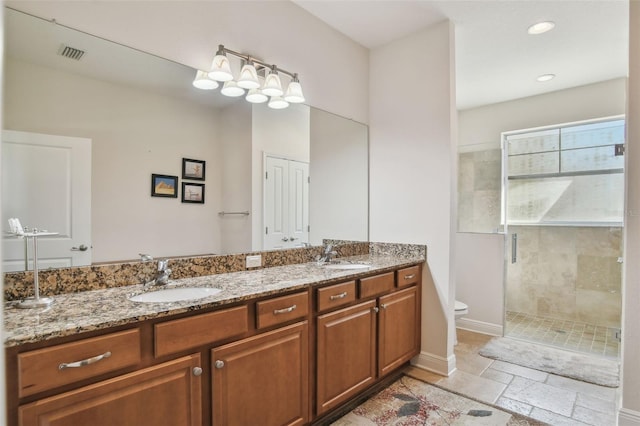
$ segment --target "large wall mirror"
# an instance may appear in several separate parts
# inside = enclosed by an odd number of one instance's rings
[[[203,91],[192,87],[195,69],[6,8],[2,162],[2,218],[18,217],[23,224],[60,234],[38,240],[41,267],[57,267],[137,259],[142,252],[156,257],[219,254],[320,244],[323,238],[368,240],[368,130],[365,125],[306,105],[296,105],[282,111],[221,96],[219,90]],[[4,271],[25,269],[24,241],[5,234],[3,238]],[[264,179],[272,167],[276,175],[291,166],[291,176],[299,176],[299,164],[306,164],[309,178],[292,180],[292,188],[275,189],[275,203]],[[183,158],[204,165],[204,179],[183,176]],[[152,174],[177,177],[162,182],[175,189],[152,190]],[[282,199],[285,189],[300,203],[296,209],[283,207]],[[192,191],[203,190],[204,204],[189,199]],[[306,199],[298,184],[305,179]],[[275,231],[282,234],[268,241]],[[285,175],[277,175],[283,185]]]

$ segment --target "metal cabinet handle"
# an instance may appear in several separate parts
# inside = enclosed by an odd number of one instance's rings
[[[285,237],[281,239],[283,240],[282,241],[286,242],[290,240],[286,237]]]
[[[86,245],[82,244],[78,247],[73,247],[69,250],[74,251],[81,251],[83,252],[88,250],[88,247]]]
[[[515,234],[512,234],[512,257],[511,262],[512,264],[517,262],[517,248],[518,238],[517,233],[513,233]]]
[[[274,315],[289,313],[293,311],[298,307],[295,304],[291,306],[290,307],[281,309],[277,309],[273,311]]]
[[[373,307],[372,310],[376,313],[380,312],[379,311],[379,308],[377,307]]]
[[[224,361],[220,360],[216,360],[214,366],[215,364],[215,368],[219,369],[223,368],[225,364]]]
[[[411,274],[409,275],[405,275],[404,278],[405,280],[409,280],[415,278],[416,274]]]
[[[103,354],[76,362],[67,363],[63,363],[59,364],[59,370],[63,370],[69,368],[77,368],[89,365],[110,357],[113,354],[109,351]]]
[[[194,376],[201,376],[203,372],[202,368],[200,367],[194,367],[192,371]]]
[[[344,292],[339,294],[333,295],[330,296],[330,300],[335,300],[345,298],[347,296],[347,292],[346,291]]]
[[[383,309],[387,309],[387,305],[386,304],[382,304],[380,305]]]

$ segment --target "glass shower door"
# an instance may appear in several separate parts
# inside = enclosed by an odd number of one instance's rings
[[[503,204],[502,219],[508,239],[505,274],[505,335],[605,356],[617,356],[618,344],[616,337],[621,318],[621,273],[624,190],[624,120],[616,119],[522,132],[503,134]]]

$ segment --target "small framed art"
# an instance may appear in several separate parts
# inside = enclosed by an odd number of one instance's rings
[[[205,173],[206,163],[205,161],[183,158],[182,161],[182,178],[192,180],[205,180]]]
[[[195,203],[204,204],[205,188],[205,184],[194,183],[182,182],[182,203]]]
[[[178,176],[165,175],[157,174],[152,174],[151,179],[151,196],[158,197],[164,197],[177,198],[178,195],[177,190],[178,180]]]

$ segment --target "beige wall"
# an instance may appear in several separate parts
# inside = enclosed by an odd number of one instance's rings
[[[407,243],[426,244],[428,248],[428,266],[425,270],[423,300],[422,352],[418,362],[421,366],[445,373],[453,369],[453,292],[454,288],[451,263],[452,235],[455,229],[456,175],[456,135],[454,37],[453,23],[446,21],[402,39],[372,50],[370,64],[370,240],[375,241],[401,241]],[[421,81],[425,83],[408,90],[399,89],[396,79],[388,76],[397,74],[401,69],[404,81]]]
[[[223,44],[230,49],[252,55],[265,61],[299,74],[308,104],[368,124],[368,50],[327,25],[290,1],[69,1],[59,0],[5,1],[8,6],[47,19],[55,18],[58,23],[199,69],[209,69],[218,44]]]
[[[624,275],[625,280],[622,349],[622,406],[619,416],[619,426],[640,425],[640,355],[640,294],[640,227],[640,0],[631,0],[630,5],[630,44],[628,98],[627,143],[626,206],[625,252]]]
[[[6,129],[67,136],[85,137],[92,139],[92,262],[139,258],[138,253],[148,253],[154,256],[188,255],[220,252],[220,234],[217,213],[221,205],[220,149],[216,135],[218,128],[216,111],[181,99],[168,97],[121,85],[99,81],[10,59],[6,67],[6,90],[4,100],[4,125]],[[180,199],[150,197],[151,173],[181,176],[182,158],[192,158],[206,161],[205,204],[182,204]]]

